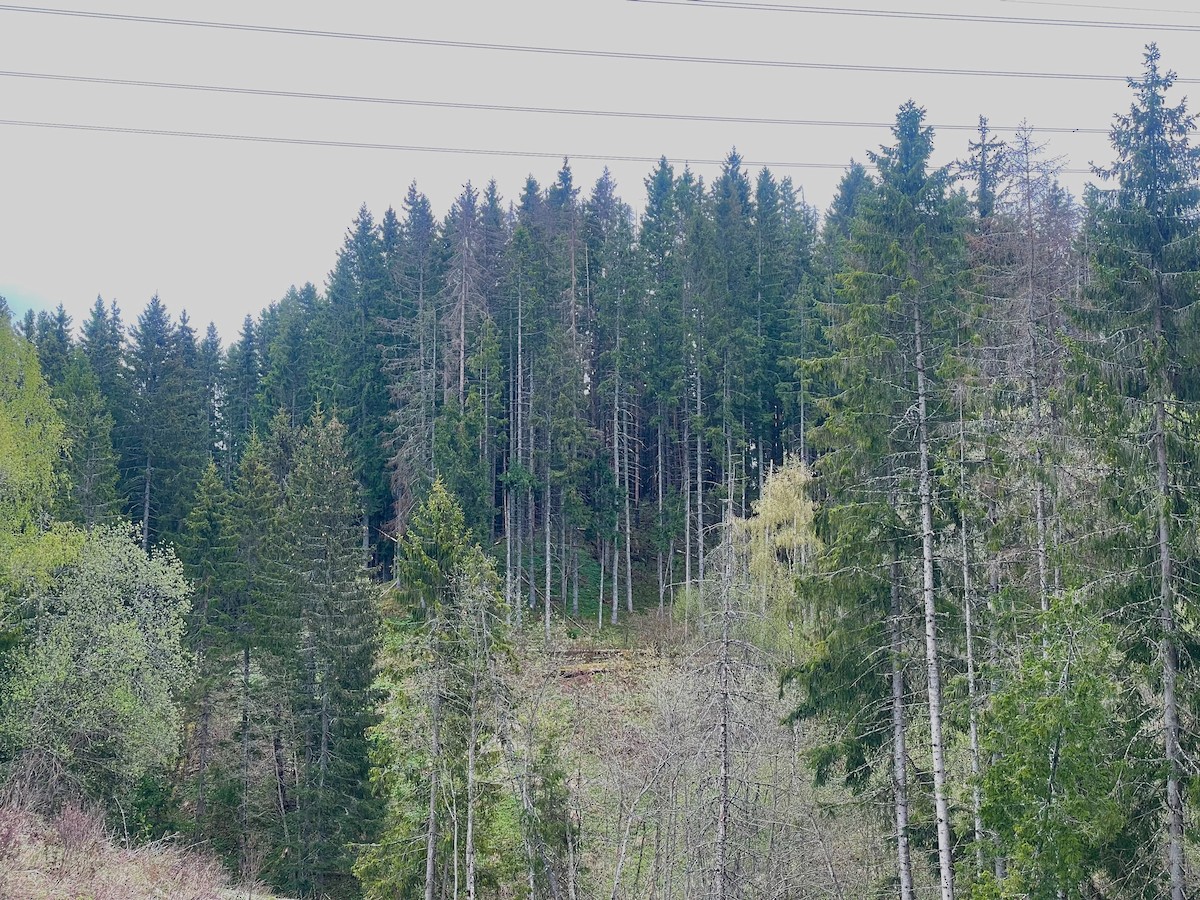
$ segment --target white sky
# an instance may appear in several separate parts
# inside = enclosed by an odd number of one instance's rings
[[[98,294],[117,300],[130,323],[155,291],[175,314],[186,308],[198,328],[214,319],[227,343],[242,319],[306,280],[322,286],[348,225],[364,201],[376,215],[399,204],[413,179],[441,216],[467,179],[479,187],[495,176],[505,199],[515,198],[528,172],[546,186],[559,168],[556,160],[208,141],[190,138],[81,132],[0,125],[0,291],[17,310],[64,305],[78,322]],[[932,125],[970,125],[983,113],[997,126],[1105,128],[1129,103],[1129,91],[1117,82],[835,72],[570,57],[355,41],[53,16],[0,9],[0,70],[458,102],[611,110],[887,122],[910,96],[925,107]],[[56,0],[61,8],[440,39],[683,55],[942,68],[1138,74],[1143,44],[1157,39],[1166,65],[1185,79],[1200,78],[1200,33],[919,21],[637,3],[626,0],[440,0],[383,2]],[[0,119],[564,154],[667,156],[680,168],[687,159],[721,159],[734,144],[748,161],[843,164],[890,140],[886,129],[699,123],[422,108],[55,82],[0,76]],[[810,5],[1200,25],[1192,0],[1155,0],[1152,11],[1131,0],[1048,3],[1008,0],[806,0]],[[1103,135],[1049,135],[1050,149],[1075,169],[1110,158]],[[772,166],[778,176],[791,175],[812,203],[825,209],[841,172]],[[611,162],[623,199],[640,208],[649,162]],[[943,131],[936,142],[940,162],[966,155],[967,132]],[[602,169],[602,161],[575,159],[571,166],[585,194]],[[717,167],[699,163],[692,167],[709,179]],[[1175,95],[1197,94],[1196,85],[1181,85]],[[1084,177],[1063,178],[1077,192]]]

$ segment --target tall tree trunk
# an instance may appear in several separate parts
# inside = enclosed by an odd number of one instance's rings
[[[530,611],[531,621],[535,620],[536,612],[536,533],[537,523],[535,499],[532,483],[527,489],[526,499],[527,507],[529,556],[527,581],[528,589],[527,605]],[[531,449],[529,459],[529,471],[533,473],[533,455]]]
[[[242,669],[241,752],[241,794],[239,808],[239,872],[242,877],[248,879],[255,873],[250,872],[249,851],[249,824],[250,772],[250,670],[251,650],[248,642],[243,647]]]
[[[619,522],[614,522],[614,536],[612,550],[612,570],[611,623],[615,625],[618,621],[619,597],[619,566],[620,562],[619,551],[620,537]]]
[[[933,488],[928,429],[928,387],[923,346],[923,325],[918,304],[914,309],[914,333],[915,339],[918,413],[919,491],[922,537],[922,580],[925,624],[926,658],[931,744],[938,841],[941,900],[954,900],[954,877],[943,740],[941,704],[942,700],[934,573]]]
[[[981,766],[978,721],[978,692],[976,674],[974,629],[974,602],[971,573],[966,503],[965,429],[963,417],[962,404],[960,399],[959,416],[960,483],[960,541],[967,672],[969,740],[971,759],[973,828],[976,862],[976,876],[982,875],[984,864],[984,847],[982,817]]]
[[[508,487],[504,486],[503,507],[505,538],[505,600],[508,611],[508,624],[512,626],[513,582],[512,574],[513,560],[513,548],[510,495]]]
[[[702,595],[705,570],[705,540],[704,536],[703,493],[702,436],[703,429],[701,376],[699,368],[699,361],[697,361],[696,382],[696,441],[695,445],[696,485],[696,534],[699,594]]]
[[[439,738],[440,699],[435,686],[432,702],[432,745],[430,779],[426,832],[426,858],[424,892],[424,900],[433,900],[434,895],[436,863],[437,820],[438,769],[441,752]]]
[[[613,463],[614,483],[617,490],[621,490],[621,428],[622,418],[620,414],[620,378],[619,357],[620,335],[618,322],[618,331],[616,341],[618,355],[614,373],[613,426]],[[614,523],[613,586],[611,618],[612,623],[616,624],[618,620],[618,602],[619,560],[618,551],[620,540],[620,513],[618,512]]]
[[[905,722],[905,696],[901,633],[902,615],[900,575],[900,563],[897,557],[898,548],[893,547],[893,559],[890,564],[891,607],[888,622],[890,649],[892,700],[891,704],[893,743],[893,784],[896,831],[897,866],[901,900],[913,900],[914,896],[909,839],[909,811]]]
[[[1168,855],[1171,885],[1171,900],[1185,900],[1184,865],[1184,813],[1180,779],[1179,748],[1180,727],[1176,691],[1178,668],[1178,650],[1174,612],[1174,595],[1172,550],[1170,544],[1170,479],[1166,440],[1166,400],[1168,389],[1164,375],[1160,375],[1154,407],[1154,448],[1157,473],[1157,545],[1159,560],[1160,594],[1160,650],[1163,672],[1164,745],[1167,765]],[[1155,308],[1154,325],[1156,348],[1163,343],[1162,300]]]
[[[1044,477],[1044,458],[1040,379],[1039,372],[1039,353],[1035,274],[1036,246],[1032,202],[1032,177],[1029,154],[1025,154],[1026,163],[1025,184],[1027,252],[1028,329],[1029,379],[1031,418],[1034,433],[1036,553],[1038,568],[1040,606],[1043,612],[1049,610],[1046,496]]]
[[[725,526],[726,534],[724,541],[721,580],[722,606],[722,624],[719,667],[719,688],[720,696],[718,803],[714,873],[717,900],[725,900],[728,896],[729,873],[728,848],[731,802],[730,790],[732,751],[730,740],[731,716],[731,669],[732,567],[732,509],[733,501],[732,496],[727,500],[728,506]]]
[[[150,457],[147,456],[144,473],[142,524],[142,546],[143,552],[149,552],[150,538],[151,489],[153,469]]]
[[[515,457],[515,468],[519,470],[524,465],[523,444],[524,435],[523,418],[524,403],[523,320],[522,303],[519,284],[517,304],[517,355],[515,377],[515,405],[513,411],[513,425]],[[515,591],[512,599],[514,615],[517,629],[521,629],[523,618],[523,589],[521,580],[524,567],[523,528],[520,499],[511,495],[511,487],[507,489],[511,498],[513,526],[515,531],[516,575],[514,587]]]
[[[656,508],[658,532],[655,539],[657,555],[656,563],[658,592],[658,613],[660,618],[664,615],[665,602],[664,559],[662,544],[664,527],[663,504],[664,481],[663,470],[663,439],[661,408],[657,430],[656,463]]]
[[[458,323],[458,377],[457,394],[460,411],[464,407],[465,395],[466,328],[467,304],[469,280],[467,265],[466,254],[464,254],[461,276]],[[469,237],[465,239],[469,242]]]
[[[467,806],[465,841],[466,892],[467,900],[476,900],[476,865],[474,836],[476,781],[476,747],[478,739],[477,711],[478,699],[478,674],[473,674],[470,702],[468,753],[466,779]]]
[[[597,605],[598,613],[597,618],[598,630],[602,630],[603,620],[603,614],[605,606],[605,570],[607,559],[607,548],[605,542],[601,539],[599,542],[599,584],[597,600]]]
[[[276,724],[272,737],[272,746],[275,769],[276,793],[280,814],[280,822],[285,844],[290,843],[290,837],[287,816],[289,803],[287,793],[286,766],[285,753],[282,733],[278,725],[282,718],[282,706],[277,701],[274,708],[274,716]]]
[[[690,464],[688,417],[686,407],[683,411],[683,439],[681,448],[682,464],[682,476],[685,506],[684,525],[685,533],[684,537],[685,559],[684,577],[685,581],[684,590],[685,600],[690,598],[692,585],[692,549],[693,545],[691,532],[692,514],[692,486]],[[687,608],[685,602],[685,614]]]
[[[633,613],[633,580],[631,556],[631,539],[632,535],[631,520],[631,480],[630,475],[632,468],[629,446],[628,410],[622,418],[626,419],[625,426],[622,431],[622,442],[624,454],[623,468],[624,486],[625,553],[626,573],[626,600],[627,612]]]
[[[550,637],[551,587],[552,564],[551,541],[551,504],[552,498],[550,484],[549,455],[548,453],[547,468],[547,483],[544,516],[544,555],[545,595],[543,604],[545,641],[549,643]]]
[[[565,491],[560,489],[558,559],[560,598],[565,611],[567,604],[567,587],[569,555],[566,536],[566,512],[563,505]]]

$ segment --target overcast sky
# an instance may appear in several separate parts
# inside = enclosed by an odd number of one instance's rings
[[[673,121],[401,106],[52,81],[0,74],[0,119],[513,152],[514,156],[264,144],[0,125],[0,291],[17,310],[64,305],[77,322],[98,295],[118,301],[129,323],[156,291],[174,313],[186,309],[199,327],[213,319],[228,343],[242,319],[306,280],[322,286],[350,222],[363,202],[377,215],[400,202],[413,179],[442,215],[465,181],[481,186],[494,176],[505,199],[515,197],[529,172],[546,185],[559,163],[518,154],[571,155],[577,183],[587,189],[600,173],[607,158],[624,199],[639,208],[650,163],[616,158],[665,156],[708,177],[734,144],[750,163],[769,162],[778,176],[790,175],[812,204],[826,208],[841,172],[836,169],[789,168],[785,163],[842,165],[889,140],[887,129]],[[5,71],[459,103],[885,123],[909,97],[926,107],[934,126],[972,125],[982,113],[1000,130],[1026,120],[1036,128],[1106,128],[1131,97],[1121,82],[831,71],[508,52],[58,16],[0,9],[0,68]],[[1166,64],[1185,79],[1200,79],[1200,32],[901,19],[607,0],[446,0],[394,2],[59,0],[66,9],[455,41],[686,56],[885,66],[1130,75],[1139,72],[1143,44],[1156,39]],[[1200,25],[1187,0],[1064,2],[1026,0],[808,0],[825,7]],[[1110,159],[1103,134],[1045,135],[1070,169]],[[965,155],[968,132],[943,129],[935,140],[939,162]],[[1068,174],[1063,179],[1077,192],[1086,178]],[[1198,93],[1194,84],[1181,84],[1175,96]]]

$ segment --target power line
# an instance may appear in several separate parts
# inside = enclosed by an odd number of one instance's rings
[[[689,121],[729,124],[773,125],[807,127],[891,128],[892,122],[797,119],[789,118],[608,110],[491,104],[281,90],[202,84],[121,79],[90,76],[0,70],[0,77],[88,84],[134,87],[281,98],[408,106],[410,107],[612,118],[626,118],[644,120]],[[1109,129],[1091,128],[1050,127],[1033,129],[1039,134],[1107,134]],[[936,131],[977,131],[977,125],[950,125],[933,125]],[[1017,131],[1016,127],[990,126],[996,131]]]
[[[999,2],[1038,6],[1048,6],[1073,9],[1102,9],[1107,10],[1162,13],[1174,15],[1200,15],[1200,10],[1185,10],[1170,8],[1145,7],[1109,4],[1057,2],[1059,0],[999,0]]]
[[[514,158],[547,159],[572,159],[605,162],[632,162],[656,164],[664,157],[611,154],[583,154],[417,145],[304,138],[179,130],[171,130],[74,123],[0,119],[0,126],[5,126],[147,136],[177,137],[238,142],[428,153],[444,153]],[[743,159],[743,164],[754,167],[805,169],[844,170],[849,164],[753,160]],[[681,161],[687,164],[722,165],[726,159],[688,158]],[[1065,174],[1091,174],[1087,169],[1063,169]]]
[[[1044,18],[913,11],[900,11],[755,2],[751,0],[629,0],[633,2],[661,5],[716,8],[870,18],[996,24],[1069,27],[1103,29],[1171,31],[1195,33],[1200,31],[1200,25],[1071,19]]]
[[[483,50],[572,57],[823,71],[851,71],[890,74],[1052,79],[1082,81],[1127,82],[1125,75],[1029,71],[984,70],[965,68],[954,69],[906,66],[856,65],[852,64],[666,54],[436,39],[224,22],[0,4],[0,11],[221,30],[286,35],[458,49]],[[1177,84],[1200,83],[1200,79],[1178,78]],[[696,0],[677,0],[682,5],[696,5]],[[639,0],[643,2],[676,2],[676,0]]]
[[[276,136],[157,129],[74,123],[0,119],[0,125],[7,126],[92,132],[189,138],[254,143],[279,144],[391,151],[442,153],[518,158],[553,159],[575,159],[595,161],[658,163],[661,157],[609,154],[560,153],[539,151],[516,151],[495,149],[393,144],[389,143],[300,138]],[[848,164],[742,160],[746,165],[776,168],[818,169],[845,169]],[[722,165],[724,159],[688,158],[683,162],[707,165]]]

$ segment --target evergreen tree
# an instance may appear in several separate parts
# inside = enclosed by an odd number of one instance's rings
[[[962,223],[965,210],[948,191],[948,171],[929,167],[933,133],[924,123],[924,111],[910,102],[901,107],[893,131],[897,143],[871,155],[881,179],[852,223],[848,270],[840,273],[837,299],[826,307],[831,319],[830,338],[835,351],[826,368],[837,384],[837,393],[825,403],[827,417],[820,437],[829,451],[819,465],[837,505],[829,514],[853,522],[877,522],[896,536],[880,541],[863,540],[862,524],[849,531],[853,544],[869,555],[859,564],[869,571],[890,567],[890,593],[900,590],[908,559],[919,573],[919,605],[924,621],[925,675],[942,900],[954,897],[954,865],[947,777],[942,675],[945,659],[939,628],[935,558],[935,496],[939,447],[944,438],[937,425],[952,411],[944,375],[962,338],[958,281],[963,263]],[[898,666],[902,648],[903,597],[892,598],[888,625],[893,666],[893,727],[896,752],[894,783],[899,789],[907,782],[901,750],[904,713],[903,672]],[[905,799],[897,794],[896,807],[900,844],[898,862],[903,896],[910,897],[911,881],[906,888],[904,845]]]
[[[128,362],[125,357],[125,338],[119,310],[114,300],[107,308],[99,295],[82,325],[81,348],[95,375],[113,421],[115,449],[124,456],[124,444],[128,435],[128,421],[132,414],[128,377]]]
[[[47,383],[54,387],[62,383],[66,376],[66,371],[70,360],[72,319],[66,313],[64,307],[60,304],[52,315],[42,312],[38,313],[32,340],[37,348],[40,368]]]
[[[130,500],[133,514],[141,524],[143,549],[148,549],[154,537],[161,536],[159,520],[164,510],[173,504],[162,497],[164,480],[169,474],[168,461],[175,443],[171,425],[177,421],[171,403],[176,399],[174,363],[174,327],[165,307],[156,295],[150,301],[133,331],[129,365],[133,404],[122,451],[123,491]]]
[[[1200,285],[1200,149],[1191,145],[1189,135],[1195,124],[1184,103],[1169,106],[1166,96],[1175,82],[1175,73],[1159,70],[1160,53],[1154,44],[1147,46],[1143,77],[1128,81],[1136,97],[1127,115],[1118,115],[1109,135],[1117,160],[1097,174],[1116,185],[1109,190],[1093,189],[1087,195],[1087,226],[1092,272],[1080,321],[1089,330],[1083,347],[1088,363],[1080,372],[1078,386],[1091,407],[1089,416],[1114,473],[1104,481],[1105,495],[1118,515],[1119,527],[1109,544],[1117,571],[1123,573],[1124,594],[1112,598],[1137,634],[1137,643],[1128,650],[1137,657],[1157,653],[1161,680],[1152,681],[1162,723],[1162,786],[1166,824],[1167,872],[1172,900],[1187,896],[1184,843],[1185,798],[1190,780],[1182,759],[1193,751],[1186,704],[1180,704],[1181,645],[1194,649],[1178,622],[1191,617],[1188,601],[1199,563],[1190,522],[1196,501],[1194,417],[1189,410],[1197,395],[1195,375],[1200,358],[1195,297]]]
[[[61,496],[57,510],[58,517],[86,527],[113,521],[120,511],[117,489],[119,480],[118,459],[113,443],[113,418],[86,356],[79,348],[73,350],[61,384],[54,391],[56,399],[60,400],[66,445]]]
[[[193,585],[193,604],[188,640],[196,655],[196,676],[188,702],[194,719],[194,743],[195,775],[193,809],[194,830],[197,836],[210,837],[228,818],[228,810],[217,805],[210,811],[210,796],[215,786],[210,775],[215,750],[214,727],[214,707],[218,694],[226,688],[231,639],[229,616],[232,584],[234,551],[229,495],[214,463],[210,461],[199,482],[195,500],[185,520],[178,544],[184,571]]]
[[[501,677],[506,653],[505,612],[494,567],[479,547],[465,538],[463,512],[439,479],[415,510],[397,556],[398,587],[406,616],[392,620],[385,644],[380,685],[386,696],[382,721],[373,731],[373,776],[388,805],[380,842],[365,851],[356,867],[370,897],[407,896],[439,897],[461,881],[466,897],[478,897],[485,883],[504,891],[508,860],[519,852],[508,824],[515,812],[511,796],[504,789],[497,744],[501,741],[507,707],[505,686]]]
[[[260,346],[253,318],[247,314],[244,320],[238,341],[231,346],[226,357],[223,375],[223,419],[226,430],[224,443],[231,464],[235,466],[255,428],[263,424],[259,419],[260,384],[262,379]]]
[[[323,348],[319,320],[321,308],[316,289],[310,282],[300,288],[290,287],[283,299],[271,307],[274,326],[266,340],[259,343],[264,357],[261,362],[263,372],[261,389],[263,415],[272,415],[281,410],[285,411],[290,423],[297,426],[306,421],[314,407],[319,389],[318,360],[322,358]]]
[[[363,558],[360,491],[345,444],[347,429],[339,421],[318,415],[301,433],[287,490],[287,521],[283,537],[289,550],[290,592],[296,615],[295,682],[293,713],[300,744],[298,782],[293,834],[295,845],[293,876],[300,892],[347,892],[352,845],[370,841],[377,818],[375,804],[368,792],[367,730],[374,720],[375,696],[371,686],[376,634],[376,592],[369,581]]]
[[[207,455],[217,459],[221,447],[223,432],[223,416],[222,351],[220,338],[214,323],[210,322],[206,329],[205,336],[198,349],[197,363],[198,367],[197,377],[199,389],[201,393],[201,403],[206,412],[205,445]]]

